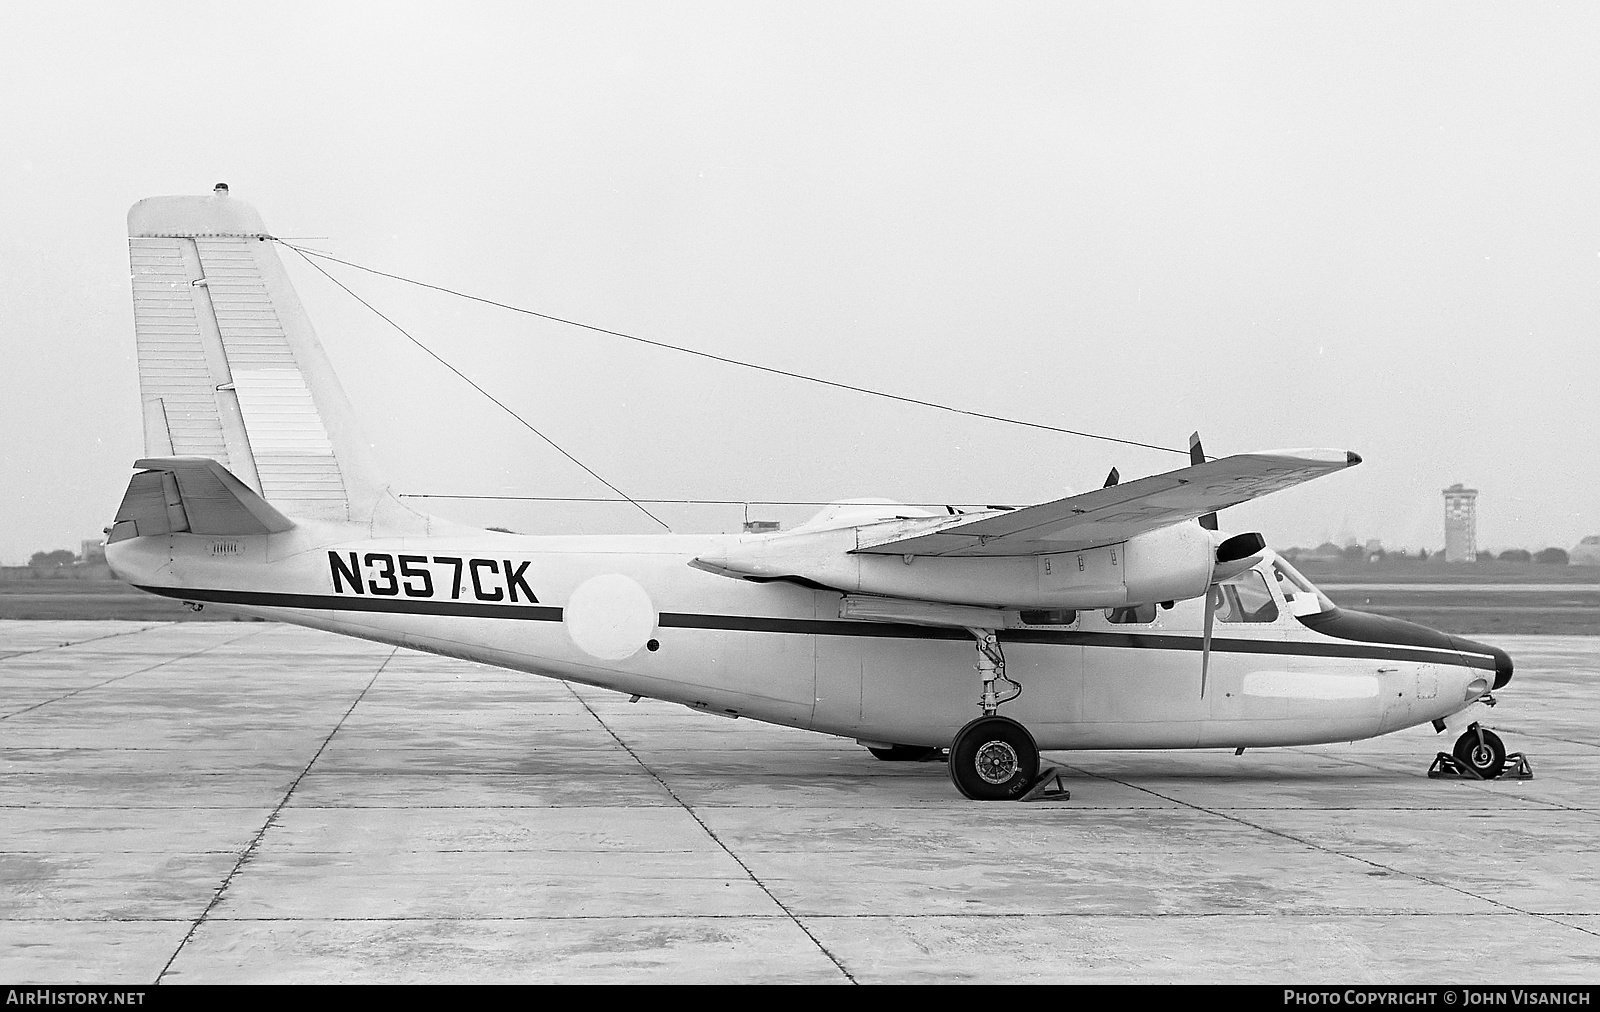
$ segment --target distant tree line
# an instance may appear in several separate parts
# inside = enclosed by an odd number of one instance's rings
[[[1553,547],[1542,550],[1534,554],[1522,549],[1509,549],[1501,552],[1497,557],[1500,561],[1527,562],[1531,561],[1536,563],[1565,565],[1569,563],[1569,555],[1567,551],[1560,548]]]
[[[1429,552],[1426,548],[1413,552],[1406,551],[1392,552],[1379,549],[1375,550],[1361,545],[1350,545],[1339,550],[1341,560],[1351,562],[1388,561],[1394,562],[1421,561],[1442,557],[1442,552]],[[1524,549],[1507,549],[1495,554],[1487,551],[1478,553],[1477,562],[1496,561],[1561,565],[1567,565],[1570,561],[1568,552],[1562,548],[1552,547],[1534,553]],[[1305,558],[1313,553],[1309,550],[1290,548],[1282,553],[1292,561]],[[1331,550],[1333,546],[1326,546],[1321,551],[1326,552]],[[1316,558],[1328,558],[1326,554]]]

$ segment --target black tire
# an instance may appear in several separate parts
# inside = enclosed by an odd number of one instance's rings
[[[868,746],[868,751],[876,758],[883,761],[922,761],[932,757],[938,748],[928,746],[894,744],[887,748],[880,748]]]
[[[1494,779],[1502,774],[1506,760],[1506,750],[1502,741],[1495,733],[1474,724],[1455,743],[1453,753],[1457,760],[1470,768],[1484,779]]]
[[[1039,768],[1039,751],[1031,733],[1020,723],[1005,717],[987,716],[972,720],[958,732],[950,748],[949,767],[952,780],[965,797],[975,800],[1013,800],[1025,794],[1037,777]]]

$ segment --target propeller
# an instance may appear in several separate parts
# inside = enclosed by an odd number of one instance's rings
[[[1265,538],[1257,532],[1229,537],[1216,548],[1216,565],[1221,566],[1248,559],[1265,549]],[[1209,663],[1216,606],[1223,592],[1214,584],[1207,590],[1203,624],[1201,696],[1204,697],[1208,679]],[[1188,437],[1191,465],[1203,464],[1206,459],[1199,434],[1197,430]],[[1200,527],[1210,531],[1218,531],[1218,516],[1215,511],[1198,517]]]
[[[1216,567],[1224,567],[1224,580],[1236,574],[1227,571],[1230,563],[1244,562],[1253,558],[1266,548],[1265,538],[1260,533],[1253,532],[1228,537],[1215,550]],[[1215,610],[1224,593],[1216,582],[1207,589],[1203,624],[1201,697],[1204,697],[1207,684]],[[1216,514],[1211,514],[1213,522]]]
[[[1202,446],[1199,433],[1195,430],[1189,438],[1189,448],[1191,465],[1198,465],[1204,463],[1206,459]],[[1213,531],[1218,530],[1218,520],[1217,513],[1213,512],[1202,515],[1198,519],[1199,525],[1205,529]]]
[[[1264,537],[1259,533],[1253,532],[1231,536],[1216,544],[1212,580],[1205,596],[1202,643],[1202,666],[1200,692],[1204,698],[1209,678],[1209,664],[1217,605],[1224,598],[1220,584],[1244,571],[1254,564],[1254,558],[1267,547]],[[1189,436],[1189,449],[1191,465],[1204,464],[1206,459],[1199,434],[1197,430]],[[1197,517],[1198,525],[1208,531],[1218,531],[1218,514],[1214,511]],[[1108,475],[1103,487],[1110,487],[1119,483],[1120,475],[1114,466]]]
[[[1200,692],[1202,699],[1205,694],[1207,683],[1216,602],[1221,596],[1221,591],[1208,586],[1205,601],[1202,644],[1202,674]],[[1206,458],[1203,450],[1199,433],[1195,430],[1189,438],[1189,448],[1191,465],[1203,464]],[[1202,515],[1198,519],[1199,526],[1207,530],[1214,531],[1218,529],[1218,517],[1216,511]]]

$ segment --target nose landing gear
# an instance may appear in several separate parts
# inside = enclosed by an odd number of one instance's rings
[[[1457,740],[1451,753],[1439,752],[1428,772],[1430,779],[1442,777],[1487,780],[1495,779],[1507,773],[1515,779],[1531,779],[1533,775],[1526,756],[1521,753],[1507,753],[1500,736],[1474,722]]]
[[[1503,741],[1495,734],[1475,724],[1458,739],[1453,749],[1455,758],[1483,779],[1492,779],[1502,774],[1507,756]]]

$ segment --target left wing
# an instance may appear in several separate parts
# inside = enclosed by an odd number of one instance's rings
[[[1361,457],[1347,450],[1295,449],[1236,455],[1038,505],[973,520],[959,520],[931,532],[907,533],[902,529],[875,543],[867,539],[867,530],[855,551],[878,554],[969,557],[1038,555],[1085,550],[1115,544],[1147,532],[1186,521],[1361,463]]]

